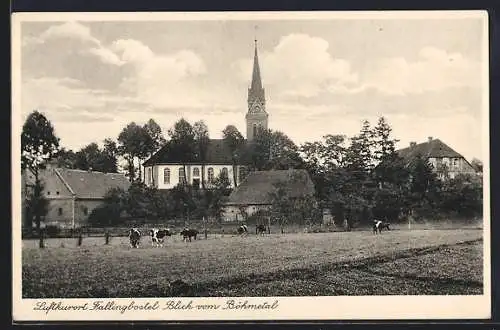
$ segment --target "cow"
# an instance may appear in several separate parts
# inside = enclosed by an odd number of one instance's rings
[[[180,233],[183,237],[183,241],[187,241],[189,239],[190,243],[193,236],[195,240],[197,239],[198,231],[194,229],[184,228]]]
[[[128,235],[130,242],[130,244],[132,248],[138,248],[139,246],[141,235],[140,231],[136,228],[133,228],[129,230],[129,235]]]
[[[376,234],[380,234],[384,228],[390,231],[390,223],[379,220],[374,220],[373,225],[373,233]]]
[[[168,229],[158,229],[154,228],[150,230],[150,234],[152,243],[152,246],[161,247],[163,246],[164,240],[167,237],[172,235],[171,231]]]
[[[261,224],[257,224],[256,227],[256,235],[260,234],[263,235],[265,234],[267,229],[265,225]]]
[[[239,235],[244,235],[248,234],[248,227],[246,225],[243,225],[239,226],[237,230]]]

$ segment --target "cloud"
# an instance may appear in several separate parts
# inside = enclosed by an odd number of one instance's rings
[[[430,91],[441,91],[448,88],[459,87],[480,87],[481,69],[480,64],[466,58],[461,53],[453,53],[432,47],[425,47],[419,51],[417,60],[412,61],[399,57],[390,58],[377,61],[367,72],[365,76],[363,87],[367,88],[372,87],[384,93],[396,95],[403,95],[415,93],[424,93]]]
[[[78,39],[82,41],[91,43],[96,45],[100,45],[100,41],[92,36],[90,29],[86,26],[80,23],[74,21],[71,21],[58,25],[51,26],[40,35],[39,38],[33,40],[39,43],[43,43],[50,39],[67,38],[74,39]]]
[[[352,84],[357,82],[358,76],[352,71],[350,63],[346,60],[332,57],[329,52],[329,43],[324,39],[303,34],[290,34],[281,38],[277,46],[270,52],[259,54],[263,75],[264,84],[278,96],[296,96],[313,97],[331,85],[339,85]],[[241,78],[247,80],[252,71],[253,60],[240,60],[233,65],[240,70]]]

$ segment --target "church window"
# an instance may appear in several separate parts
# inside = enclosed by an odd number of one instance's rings
[[[147,182],[150,184],[152,181],[152,173],[151,168],[148,168],[147,173]]]
[[[83,213],[86,217],[88,214],[88,208],[84,206],[82,209],[83,209]]]
[[[224,168],[222,168],[221,172],[221,176],[224,178],[228,178],[228,170],[225,166]]]
[[[183,168],[179,168],[178,173],[178,180],[179,182],[183,182],[184,184],[184,178],[185,180],[184,174],[184,170]]]
[[[209,167],[208,170],[208,182],[212,183],[214,180],[214,169],[211,167]]]
[[[256,137],[257,135],[257,126],[255,123],[253,126],[253,136]]]
[[[193,171],[193,176],[197,176],[196,177],[200,176],[200,169],[198,168],[194,168]]]
[[[58,208],[58,214],[60,217],[63,213],[63,209],[62,208]]]
[[[164,184],[170,184],[170,170],[169,168],[165,168],[164,171]]]

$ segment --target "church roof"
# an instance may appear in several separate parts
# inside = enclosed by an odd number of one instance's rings
[[[257,91],[263,89],[262,84],[260,72],[260,68],[258,58],[257,45],[255,45],[254,60],[253,67],[252,80],[251,85],[251,89]],[[256,39],[255,42],[257,42]]]
[[[412,145],[409,147],[401,149],[397,151],[398,155],[403,158],[406,162],[410,162],[418,156],[425,158],[463,158],[463,156],[454,150],[439,139],[429,139],[429,141],[422,143]]]
[[[226,203],[228,205],[268,205],[272,202],[270,194],[275,190],[274,184],[281,182],[285,183],[285,187],[289,196],[293,197],[310,196],[314,195],[314,185],[307,171],[305,170],[292,169],[288,170],[253,171],[249,173],[245,180],[230,194]]]
[[[207,148],[207,155],[205,163],[216,164],[232,164],[232,155],[230,149],[223,139],[210,139]],[[182,161],[179,154],[177,154],[171,150],[170,146],[168,143],[164,146],[144,163],[143,166],[149,166],[161,164],[177,164],[182,163]],[[184,163],[201,163],[194,154],[192,159]]]

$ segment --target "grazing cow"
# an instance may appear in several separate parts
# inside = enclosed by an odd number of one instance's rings
[[[238,227],[238,234],[243,235],[249,234],[248,233],[248,227],[245,225],[240,225],[242,226]]]
[[[374,220],[373,227],[373,233],[376,234],[380,234],[382,230],[384,228],[390,231],[390,223],[378,220]]]
[[[192,229],[184,228],[180,233],[183,237],[183,241],[187,241],[189,239],[190,243],[193,236],[195,240],[197,239],[198,231],[194,229]]]
[[[133,228],[129,230],[129,235],[130,244],[132,248],[138,248],[141,236],[141,235],[140,231],[136,228]]]
[[[259,234],[264,235],[266,233],[266,229],[267,229],[265,225],[261,224],[257,224],[256,227],[256,235]]]
[[[170,230],[168,229],[156,229],[154,228],[150,230],[150,234],[152,242],[152,246],[154,247],[154,246],[158,247],[158,246],[162,247],[164,242],[164,240],[167,236],[171,236],[172,235]]]

